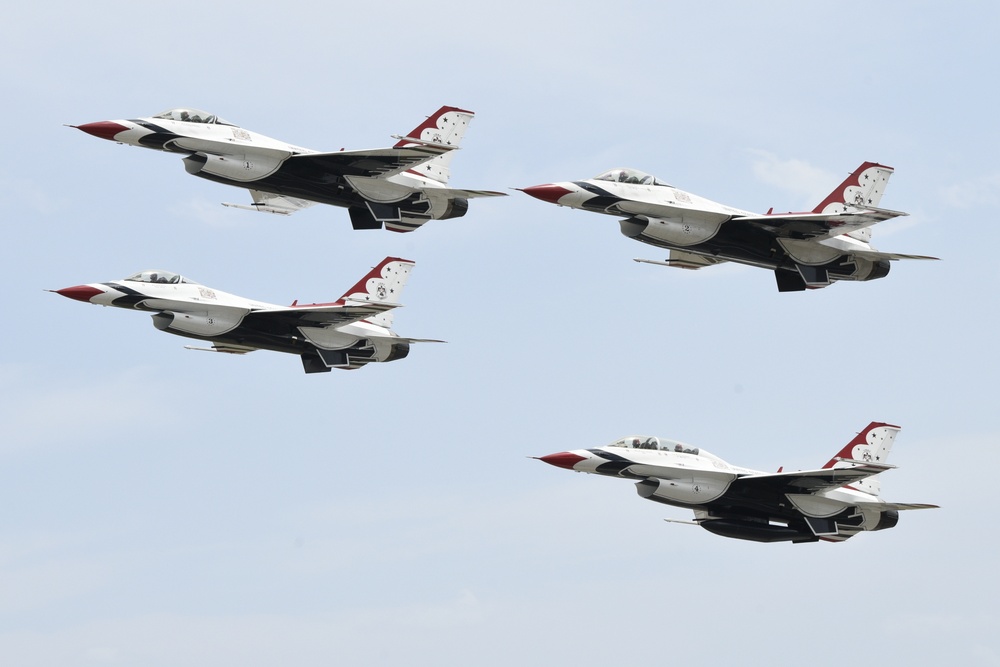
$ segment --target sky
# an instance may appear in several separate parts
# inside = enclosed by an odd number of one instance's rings
[[[15,3],[0,22],[0,81],[5,97],[0,174],[5,240],[1,245],[4,342],[0,365],[0,663],[24,666],[597,665],[634,663],[907,664],[999,664],[994,480],[998,456],[996,209],[1000,204],[996,3],[726,2],[373,3],[243,2],[155,5],[99,1],[88,3]],[[468,215],[405,234],[351,230],[346,210],[318,205],[287,218],[222,207],[220,201],[249,202],[246,192],[186,175],[179,156],[115,145],[63,125],[146,116],[181,105],[205,109],[253,131],[321,151],[385,147],[444,104],[478,113],[451,167],[453,187],[506,190],[510,197],[472,201]],[[746,210],[809,210],[866,159],[896,168],[881,205],[910,214],[875,227],[872,243],[882,251],[940,256],[941,262],[896,262],[885,279],[780,295],[770,272],[731,264],[691,272],[632,262],[666,254],[622,236],[615,218],[544,204],[510,188],[587,178],[617,166],[638,168],[682,189]],[[759,471],[819,467],[872,420],[902,425],[881,490],[888,501],[939,504],[942,509],[903,513],[897,527],[835,544],[757,544],[662,520],[691,518],[687,511],[641,500],[629,482],[557,469],[528,457],[604,445],[631,433],[675,438]],[[157,332],[143,313],[85,306],[44,290],[118,279],[148,267],[171,270],[218,289],[272,303],[334,300],[386,255],[417,262],[393,325],[401,336],[447,339],[447,345],[414,345],[406,360],[308,376],[294,356],[259,351],[243,357],[190,352],[185,339]]]

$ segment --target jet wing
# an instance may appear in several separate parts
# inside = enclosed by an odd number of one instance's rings
[[[437,339],[427,339],[407,337],[397,337],[399,336],[390,338],[394,342],[417,343],[445,343],[448,342],[443,340]]]
[[[507,193],[495,191],[448,188],[434,188],[425,190],[425,193],[429,196],[443,196],[449,198],[462,198],[469,199],[473,198],[490,197],[507,196]]]
[[[454,149],[454,147],[427,143],[405,147],[365,150],[345,151],[329,153],[306,153],[291,156],[282,167],[282,171],[319,183],[332,182],[343,176],[356,176],[382,178],[403,172]]]
[[[751,216],[742,216],[734,218],[734,222],[750,223],[770,230],[781,236],[788,237],[809,238],[815,240],[834,237],[862,229],[891,218],[908,215],[906,213],[885,209],[869,208],[867,209],[856,209],[833,214],[823,213],[792,213]]]
[[[932,509],[940,508],[940,506],[931,504],[915,503],[883,503],[858,503],[859,506],[868,507],[881,510],[895,510],[900,511],[909,510]]]
[[[849,467],[787,472],[744,476],[733,480],[731,487],[732,491],[749,492],[760,491],[775,492],[780,494],[809,492],[814,494],[848,485],[878,474],[894,467],[890,465],[860,461]]]
[[[851,250],[850,253],[873,261],[882,260],[887,260],[891,261],[908,259],[919,260],[939,260],[939,258],[930,256],[917,255],[894,253],[890,253],[873,250]]]
[[[397,303],[348,301],[343,303],[321,304],[302,306],[295,305],[288,307],[257,310],[246,314],[244,322],[273,320],[279,321],[291,326],[310,326],[314,327],[343,326],[401,306]]]
[[[278,195],[251,189],[249,191],[253,200],[253,204],[247,205],[223,202],[223,206],[282,215],[289,215],[299,210],[315,205],[315,202],[297,198]]]
[[[185,349],[199,351],[216,352],[230,354],[237,354],[242,355],[260,349],[255,347],[226,343],[213,343],[211,348],[200,347],[196,346],[185,346]]]
[[[713,265],[726,262],[726,260],[706,255],[700,255],[674,249],[671,249],[669,259],[664,261],[634,258],[635,262],[645,263],[664,266],[694,270]]]

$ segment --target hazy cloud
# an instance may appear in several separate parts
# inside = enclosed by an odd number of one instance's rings
[[[761,181],[790,193],[800,199],[802,206],[810,208],[818,203],[840,182],[834,174],[821,168],[814,166],[803,160],[792,158],[783,159],[771,153],[760,150],[751,150],[756,159],[752,163],[753,174]]]

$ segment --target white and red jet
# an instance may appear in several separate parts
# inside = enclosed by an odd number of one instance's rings
[[[562,452],[539,457],[548,464],[576,471],[634,479],[641,498],[693,510],[696,524],[717,535],[761,542],[790,542],[843,541],[860,532],[895,527],[900,510],[935,508],[935,505],[890,503],[880,499],[879,474],[894,467],[885,463],[900,427],[873,421],[819,470],[767,473],[731,465],[707,451],[672,440],[643,436],[626,437],[605,447]]]
[[[648,174],[632,169],[615,169],[588,180],[538,185],[521,189],[525,193],[549,203],[622,217],[621,230],[624,236],[671,251],[667,261],[638,259],[634,261],[693,269],[730,261],[774,270],[779,292],[825,287],[837,280],[868,281],[886,276],[892,259],[937,259],[925,256],[879,252],[869,244],[872,224],[907,214],[878,207],[893,168],[866,161],[811,212],[760,215],[721,204],[675,188]]]
[[[500,192],[449,188],[450,162],[475,114],[470,111],[444,106],[389,148],[330,152],[319,152],[289,144],[246,130],[202,110],[177,108],[146,118],[95,122],[73,127],[97,137],[131,145],[182,154],[187,173],[217,182],[249,189],[253,201],[251,205],[225,204],[234,207],[285,215],[317,203],[347,207],[354,229],[385,229],[402,232],[412,231],[427,221],[460,217],[468,211],[468,200],[477,197],[506,196]]]
[[[329,372],[332,368],[355,369],[372,362],[394,361],[406,357],[411,342],[440,342],[444,341],[400,337],[391,330],[392,309],[399,306],[398,299],[414,265],[412,261],[388,256],[336,302],[317,304],[293,304],[286,307],[251,300],[206,287],[171,272],[155,270],[144,271],[119,281],[75,286],[53,291],[69,298],[90,303],[152,312],[153,324],[157,329],[181,336],[213,342],[211,348],[188,347],[199,350],[238,354],[264,349],[300,355],[306,373]]]

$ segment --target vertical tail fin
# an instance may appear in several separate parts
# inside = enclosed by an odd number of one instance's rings
[[[393,147],[399,148],[417,144],[415,140],[458,147],[475,113],[454,107],[443,106],[424,122],[398,141]],[[450,164],[454,151],[448,151],[416,168],[419,174],[447,185],[450,175]]]
[[[386,257],[364,277],[341,297],[341,301],[379,302],[398,303],[413,266],[414,261],[393,257]],[[391,327],[393,310],[390,310],[367,318],[367,321],[387,328]]]
[[[836,460],[840,458],[861,461],[870,461],[876,463],[886,463],[895,438],[901,427],[879,422],[872,422],[833,457],[823,468],[832,468],[849,467],[853,464]],[[876,496],[880,495],[880,483],[876,475],[856,483],[852,486]]]
[[[894,172],[893,168],[871,162],[865,162],[856,170],[813,210],[814,213],[836,213],[872,207],[877,208],[884,193],[889,179]],[[866,242],[871,240],[871,228],[867,227],[847,234],[847,236]]]

